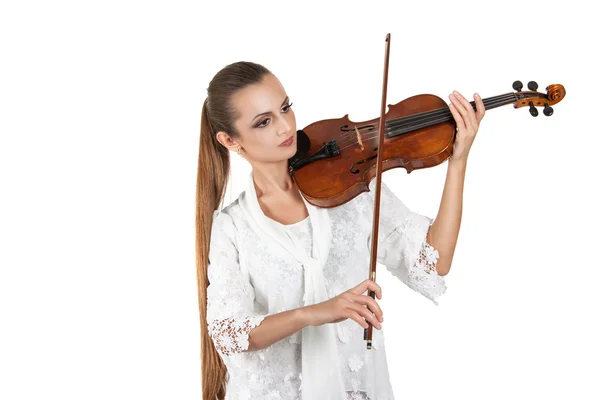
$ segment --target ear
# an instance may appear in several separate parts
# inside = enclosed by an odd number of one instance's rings
[[[237,150],[241,145],[239,142],[231,138],[227,133],[223,131],[219,131],[216,135],[216,139],[225,147],[232,151],[237,151]]]

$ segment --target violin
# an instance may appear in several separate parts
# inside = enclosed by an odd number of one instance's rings
[[[307,201],[316,206],[328,208],[344,204],[361,193],[368,191],[369,182],[375,177],[378,149],[383,146],[383,171],[399,167],[405,168],[410,174],[413,170],[437,166],[451,156],[456,135],[456,124],[447,104],[443,99],[431,94],[420,94],[406,99],[394,105],[388,105],[389,109],[384,118],[385,123],[384,144],[380,147],[377,133],[381,117],[362,122],[351,121],[346,114],[343,118],[317,121],[297,131],[298,152],[289,160],[289,172]],[[539,113],[537,107],[543,107],[543,114],[548,117],[553,114],[553,106],[565,97],[565,88],[559,84],[553,84],[546,87],[546,93],[537,92],[538,84],[532,80],[528,84],[529,91],[521,91],[524,85],[519,81],[515,81],[512,88],[517,91],[482,99],[486,110],[510,104],[517,108],[529,107],[530,114],[536,118]],[[475,101],[470,101],[471,106],[476,110]]]
[[[456,135],[456,123],[446,102],[437,96],[429,94],[416,95],[393,105],[388,104],[389,111],[385,111],[389,62],[390,36],[389,32],[386,36],[382,98],[379,118],[361,122],[350,121],[347,113],[343,118],[317,121],[297,131],[297,153],[287,161],[290,175],[308,202],[316,206],[327,208],[338,206],[369,190],[369,182],[376,178],[369,277],[375,283],[376,273],[381,186],[381,172],[394,168],[404,167],[409,174],[416,169],[429,168],[440,164],[451,156]],[[538,84],[533,81],[528,83],[528,91],[522,91],[523,84],[516,80],[513,84],[514,92],[482,99],[486,110],[510,104],[516,108],[529,107],[530,114],[536,118],[539,113],[537,107],[543,107],[543,114],[550,117],[553,113],[552,106],[561,101],[567,93],[561,84],[548,85],[545,94],[537,92]],[[372,348],[372,325],[367,319],[368,327],[364,331],[364,339],[367,343],[367,350]],[[375,291],[369,290],[368,295],[375,301]],[[476,110],[476,102],[470,101],[471,106]]]

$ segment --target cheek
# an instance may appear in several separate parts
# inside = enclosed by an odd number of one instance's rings
[[[275,132],[272,128],[268,127],[261,130],[260,134],[256,135],[255,140],[253,144],[258,148],[265,147],[272,147],[277,140],[277,136]]]
[[[260,157],[262,152],[263,154],[265,148],[271,148],[278,145],[277,141],[278,137],[273,129],[266,127],[261,129],[257,129],[251,134],[246,137],[244,141],[244,147],[250,152],[254,155]]]

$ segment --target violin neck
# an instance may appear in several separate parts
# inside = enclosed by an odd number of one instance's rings
[[[453,121],[454,119],[450,110],[448,107],[438,109],[429,111],[406,116],[389,120],[386,120],[386,137],[393,137],[437,124]],[[486,110],[495,108],[513,103],[515,103],[518,99],[515,93],[507,93],[501,95],[483,99],[484,106]],[[469,102],[475,111],[477,106],[474,101]]]

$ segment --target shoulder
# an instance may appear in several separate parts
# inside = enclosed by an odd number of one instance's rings
[[[233,232],[235,229],[236,224],[235,222],[237,218],[241,215],[239,208],[238,200],[236,199],[235,201],[220,210],[216,210],[213,212],[212,225],[212,230],[218,232],[222,231]]]
[[[237,230],[233,219],[230,214],[230,209],[224,208],[221,210],[214,210],[212,218],[212,226],[209,241],[209,259],[214,262],[225,257],[232,258],[239,251]]]
[[[240,202],[239,197],[231,203],[220,210],[216,210],[213,212],[212,227],[212,236],[225,236],[231,240],[235,240],[238,233],[241,230],[247,225],[244,214],[239,203]]]

